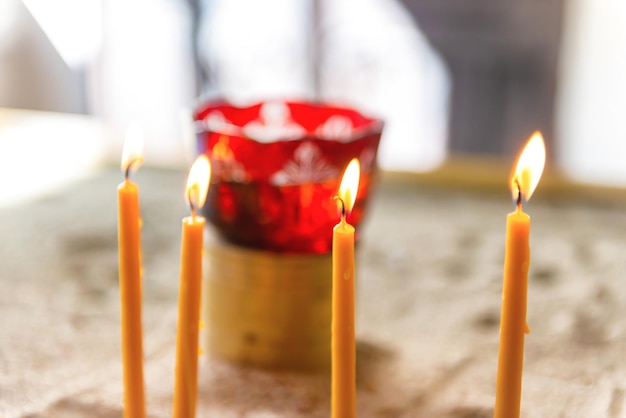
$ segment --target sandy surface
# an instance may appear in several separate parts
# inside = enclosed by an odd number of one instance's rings
[[[357,263],[359,279],[357,317],[359,371],[357,401],[358,417],[491,417],[494,400],[502,274],[505,215],[512,209],[507,192],[477,195],[455,191],[380,185],[365,225]],[[122,393],[119,335],[119,297],[117,284],[116,187],[122,176],[111,168],[64,190],[19,206],[0,209],[0,318],[0,417],[121,417]],[[552,199],[539,191],[526,211],[532,216],[528,319],[532,333],[527,337],[522,406],[522,417],[625,417],[626,361],[623,355],[626,342],[626,231],[626,207],[614,204]],[[171,417],[180,227],[180,220],[186,213],[181,191],[186,177],[184,172],[141,169],[134,179],[140,184],[143,220],[145,367],[149,417]],[[198,417],[329,417],[329,385],[328,376],[280,373],[244,368],[203,356],[200,365]]]

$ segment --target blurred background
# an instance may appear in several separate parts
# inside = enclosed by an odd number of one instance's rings
[[[318,100],[350,106],[386,120],[379,161],[383,169],[420,172],[434,169],[450,158],[501,158],[508,163],[535,129],[544,132],[551,164],[578,181],[626,186],[626,3],[622,0],[529,0],[524,2],[436,0],[55,0],[3,0],[0,4],[0,142],[1,191],[11,190],[11,175],[26,158],[37,160],[41,170],[49,164],[68,178],[101,161],[118,163],[126,128],[134,119],[143,123],[146,139],[146,164],[180,167],[188,164],[193,135],[189,128],[190,109],[203,98],[222,97],[241,104],[271,98]],[[15,108],[60,113],[74,122],[71,131],[54,130],[54,117],[45,125],[29,123],[31,117],[41,121],[42,113],[13,112]]]

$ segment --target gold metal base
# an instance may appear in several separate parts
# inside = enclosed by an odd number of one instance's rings
[[[205,245],[207,270],[204,291],[205,346],[209,354],[218,356],[237,363],[275,369],[320,371],[330,368],[330,343],[332,275],[331,255],[290,255],[252,250],[221,242],[209,242]]]

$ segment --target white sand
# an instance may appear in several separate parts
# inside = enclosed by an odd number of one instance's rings
[[[494,400],[502,274],[505,216],[512,209],[507,192],[479,195],[421,188],[412,189],[380,184],[366,222],[357,265],[359,278],[357,320],[359,372],[357,401],[358,417],[491,417]],[[122,397],[117,276],[116,186],[122,175],[113,168],[35,202],[0,209],[0,319],[0,417],[121,417]],[[528,319],[532,333],[527,337],[522,406],[522,417],[625,417],[626,361],[623,356],[626,339],[626,256],[626,208],[615,205],[550,199],[539,189],[527,211],[532,216]],[[140,169],[135,178],[141,189],[145,277],[144,308],[147,408],[150,417],[171,417],[180,230],[180,219],[187,213],[182,197],[185,172]],[[204,356],[200,363],[198,417],[329,417],[329,381],[327,376],[278,373],[244,368]]]

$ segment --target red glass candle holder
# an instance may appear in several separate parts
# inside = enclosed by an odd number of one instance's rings
[[[359,158],[361,165],[361,178],[355,207],[347,219],[357,229],[363,217],[375,178],[377,152],[383,125],[381,120],[365,116],[353,109],[304,102],[264,102],[245,107],[238,107],[223,101],[206,102],[198,107],[194,115],[197,127],[199,152],[208,154],[212,165],[212,178],[204,214],[227,241],[246,247],[285,253],[322,254],[331,252],[332,229],[339,219],[336,203],[333,199],[337,192],[343,171],[353,157]]]

